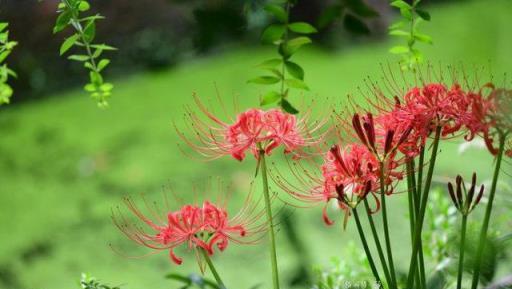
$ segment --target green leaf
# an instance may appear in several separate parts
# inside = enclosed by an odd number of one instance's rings
[[[302,80],[296,79],[286,79],[285,82],[286,85],[292,88],[307,90],[309,90],[309,88]]]
[[[13,91],[11,87],[8,84],[4,83],[0,83],[0,105],[3,104],[8,104],[13,93]]]
[[[4,30],[8,27],[8,23],[6,22],[1,22],[0,25],[0,32]]]
[[[70,49],[76,42],[79,38],[79,36],[78,34],[74,34],[65,40],[60,47],[60,55],[62,55]]]
[[[432,44],[433,42],[431,37],[427,35],[418,33],[417,33],[415,34],[414,35],[415,39],[421,42],[428,43],[428,44]]]
[[[302,80],[304,79],[304,71],[301,66],[296,63],[289,61],[285,61],[285,65],[286,69],[292,77]]]
[[[70,60],[72,60],[82,62],[89,60],[89,56],[85,55],[72,55],[67,58]]]
[[[324,10],[318,19],[318,21],[317,26],[321,29],[325,28],[326,27],[337,19],[341,17],[343,10],[343,6],[339,5],[334,5],[326,8]]]
[[[286,51],[288,55],[292,55],[304,45],[312,43],[312,41],[309,37],[303,36],[299,37],[297,37],[288,41],[286,47]]]
[[[405,46],[393,46],[389,51],[390,53],[395,54],[400,54],[409,53],[409,48]]]
[[[297,33],[308,34],[314,33],[318,32],[316,28],[309,24],[305,22],[294,22],[296,23],[292,23],[288,26],[290,30]]]
[[[261,77],[254,78],[247,81],[247,83],[262,84],[268,85],[278,83],[280,80],[280,78],[273,76],[259,76]]]
[[[114,87],[112,83],[105,83],[100,86],[100,90],[102,90],[104,92],[110,92],[113,88]]]
[[[101,71],[110,63],[110,60],[108,59],[103,59],[100,61],[99,62],[97,66],[98,70]]]
[[[402,0],[396,0],[390,3],[392,4],[389,5],[396,7],[400,9],[408,9],[410,10],[412,8],[411,5],[406,2]]]
[[[350,10],[355,14],[361,17],[372,18],[370,17],[375,17],[379,15],[374,9],[366,4],[365,1],[361,0],[345,0],[346,3]]]
[[[355,34],[366,35],[370,34],[370,31],[366,24],[358,18],[350,14],[347,14],[344,19],[344,27],[349,31]]]
[[[56,33],[62,31],[69,23],[72,17],[72,15],[70,11],[68,10],[66,10],[59,15],[56,21],[56,23],[53,29],[53,33]]]
[[[99,85],[103,84],[103,78],[100,73],[94,71],[90,71],[90,79],[91,83],[97,86],[101,86]]]
[[[90,4],[86,1],[80,1],[79,5],[78,6],[79,11],[84,12],[90,9]]]
[[[400,36],[409,37],[410,35],[410,33],[406,31],[395,29],[389,31],[389,35],[396,36]]]
[[[89,43],[93,41],[95,37],[96,33],[96,26],[94,20],[90,20],[84,29],[83,34],[84,32],[84,35],[85,41]]]
[[[275,91],[270,91],[264,95],[261,100],[260,105],[262,106],[271,104],[277,102],[281,97],[280,93],[279,93]]]
[[[280,21],[284,23],[285,22],[288,20],[288,16],[286,11],[285,11],[283,7],[275,4],[268,4],[264,6],[265,11],[266,11],[274,16]]]
[[[282,99],[280,104],[282,109],[286,112],[292,114],[296,114],[300,112],[289,102],[285,99]]]
[[[274,68],[278,65],[282,63],[282,59],[274,58],[276,59],[270,59],[263,62],[257,65],[257,67],[265,69]]]
[[[284,25],[276,24],[272,24],[267,27],[263,32],[261,37],[261,41],[266,44],[275,43],[279,40],[281,40],[281,39],[286,31],[286,27]]]
[[[405,24],[403,21],[398,21],[390,25],[388,29],[391,30],[399,29],[405,26],[406,22]]]
[[[0,53],[0,63],[1,63],[10,55],[11,51],[7,50]]]
[[[430,15],[427,11],[418,9],[415,10],[418,15],[424,20],[429,21],[431,20],[431,16]]]
[[[104,44],[95,44],[90,46],[92,47],[92,48],[104,50],[106,51],[107,50],[113,51],[117,50],[117,48]]]

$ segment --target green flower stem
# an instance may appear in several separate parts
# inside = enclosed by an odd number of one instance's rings
[[[416,181],[414,173],[415,163],[413,158],[411,161],[411,181],[413,197],[414,197],[413,202],[414,207],[415,217],[419,214],[420,206],[421,186],[416,184]],[[425,289],[427,284],[426,279],[425,267],[424,262],[423,250],[420,250],[418,258],[419,266],[419,273],[421,288]],[[420,164],[421,168],[419,169],[418,176],[418,182],[421,182],[423,172],[424,154],[424,150],[422,147],[420,154]],[[420,237],[420,248],[423,248],[422,240]]]
[[[271,248],[270,247],[271,260],[273,287],[275,289],[279,289],[279,278],[277,261],[277,257],[275,239],[275,235],[273,222],[273,218],[271,205],[268,182],[267,169],[265,157],[265,152],[262,148],[259,151],[259,159],[261,168],[261,172],[263,185],[263,191],[267,218],[269,229],[270,242]]]
[[[414,230],[415,220],[417,212],[416,207],[417,209],[416,202],[416,190],[414,170],[414,164],[413,159],[406,161],[407,180],[408,192],[408,198],[410,227],[411,243],[411,247],[412,249],[414,238]],[[421,282],[419,269],[417,269],[416,274],[416,281],[415,281],[419,288],[423,288],[423,284]]]
[[[390,276],[386,260],[383,251],[379,238],[375,225],[370,209],[367,199],[365,197],[364,202],[364,203],[366,211],[372,232],[373,237],[378,253],[379,257],[388,286],[392,286],[392,280]]]
[[[204,258],[209,267],[209,268],[215,279],[220,289],[226,289],[226,287],[223,282],[214,265],[209,255],[206,250],[202,249],[199,249],[202,251],[203,255]]]
[[[499,135],[499,147],[492,183],[485,214],[484,220],[481,231],[477,250],[477,254],[474,265],[473,274],[472,284],[471,288],[476,289],[478,285],[480,272],[481,268],[481,262],[486,241],[489,222],[491,214],[493,203],[494,198],[497,186],[498,179],[504,151],[506,136],[508,136],[504,133],[500,132]]]
[[[416,222],[414,230],[414,240],[409,269],[406,288],[413,288],[412,285],[414,281],[418,258],[418,251],[422,250],[421,245],[421,237],[423,225],[424,217],[426,210],[429,192],[434,170],[441,133],[441,128],[439,125],[436,129],[431,155],[429,166],[425,182],[425,185],[423,193],[421,197],[420,209],[418,214],[416,218]]]
[[[382,214],[382,218],[384,230],[385,242],[389,266],[390,275],[392,283],[391,286],[393,288],[397,288],[396,274],[395,271],[393,258],[389,230],[387,213],[386,196],[385,190],[384,169],[384,165],[382,161],[380,164],[380,190],[381,198]]]
[[[465,214],[464,213],[462,218],[461,233],[461,237],[459,256],[458,272],[457,281],[457,289],[461,289],[462,278],[463,272],[463,265],[464,261],[465,245],[466,233],[467,221],[467,217],[469,217]]]
[[[358,232],[365,252],[372,272],[374,276],[374,277],[379,284],[382,284],[379,274],[369,248],[364,233],[356,208],[353,208],[352,210],[356,223]]]

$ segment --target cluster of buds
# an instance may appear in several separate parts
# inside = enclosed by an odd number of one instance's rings
[[[454,205],[461,214],[467,216],[480,202],[484,192],[484,185],[481,185],[475,199],[476,187],[476,173],[473,173],[471,182],[469,190],[467,189],[462,177],[459,174],[456,178],[455,185],[455,189],[451,182],[448,183],[448,191]]]

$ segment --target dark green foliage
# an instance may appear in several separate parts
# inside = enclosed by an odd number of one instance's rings
[[[316,28],[310,24],[305,22],[289,22],[289,12],[291,7],[296,1],[285,1],[284,6],[279,3],[273,3],[267,4],[264,8],[277,22],[266,27],[263,31],[261,38],[262,43],[275,45],[280,58],[275,58],[267,60],[256,66],[259,68],[273,75],[265,75],[248,80],[248,83],[267,85],[271,85],[278,84],[280,87],[279,91],[275,90],[270,91],[264,94],[260,101],[260,105],[278,104],[283,110],[289,113],[295,114],[299,112],[287,99],[290,89],[310,90],[304,81],[305,72],[303,68],[297,63],[290,60],[293,55],[300,50],[303,46],[311,43],[313,41],[307,35],[318,32]]]
[[[431,17],[428,12],[417,8],[421,0],[414,0],[412,5],[402,0],[395,0],[391,2],[391,6],[398,8],[400,12],[402,19],[389,26],[389,35],[399,37],[404,39],[407,45],[397,45],[388,50],[393,54],[401,55],[401,68],[404,70],[413,69],[418,64],[423,62],[423,54],[414,46],[417,42],[429,44],[432,44],[432,38],[425,34],[420,33],[418,27],[422,21],[430,21]]]
[[[99,107],[104,108],[108,106],[107,100],[110,96],[113,88],[112,84],[104,81],[102,72],[110,63],[109,59],[101,57],[104,51],[116,50],[115,48],[105,44],[94,44],[96,33],[96,21],[104,18],[98,14],[82,18],[81,13],[90,10],[90,5],[87,1],[81,0],[61,0],[58,6],[59,12],[53,31],[55,33],[61,32],[68,27],[72,27],[75,32],[65,40],[60,47],[60,55],[67,53],[71,48],[76,47],[80,48],[83,54],[75,54],[68,56],[68,59],[73,61],[82,62],[84,66],[89,72],[89,83],[84,86],[84,89],[89,92],[91,97],[97,101]]]
[[[9,55],[17,44],[17,42],[9,40],[9,36],[8,23],[4,22],[0,22],[0,105],[9,103],[11,97],[13,93],[13,89],[11,87],[7,82],[10,77],[16,77],[16,73],[7,66],[4,62]]]
[[[378,12],[376,11],[363,0],[339,0],[334,4],[326,7],[318,19],[318,27],[322,29],[326,28],[330,25],[339,20],[342,21],[345,29],[350,32],[357,35],[369,35],[370,30],[363,19],[372,18],[379,16]]]

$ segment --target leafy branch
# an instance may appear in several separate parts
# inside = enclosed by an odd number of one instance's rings
[[[105,18],[98,14],[92,16],[82,17],[80,14],[89,10],[91,5],[86,1],[82,0],[62,0],[58,5],[58,11],[59,15],[53,30],[54,33],[58,33],[68,27],[72,27],[75,33],[66,39],[62,44],[60,48],[60,55],[64,54],[74,46],[82,48],[82,54],[75,54],[68,56],[68,59],[84,63],[84,67],[89,71],[89,83],[84,86],[85,91],[89,92],[91,97],[97,101],[99,107],[103,108],[108,107],[107,99],[110,97],[113,86],[111,83],[105,82],[101,72],[109,65],[110,61],[108,58],[101,58],[103,51],[116,50],[116,48],[103,44],[93,44],[96,34],[96,21]]]
[[[312,40],[307,35],[318,32],[316,28],[305,22],[289,22],[290,10],[293,5],[296,4],[296,0],[287,0],[278,4],[272,3],[265,5],[265,10],[275,18],[277,22],[266,27],[262,34],[261,39],[264,44],[272,44],[276,46],[279,57],[266,60],[258,65],[257,67],[270,73],[272,75],[264,75],[248,80],[248,83],[252,83],[262,85],[278,85],[280,89],[268,91],[262,98],[260,104],[263,106],[277,103],[285,112],[295,114],[299,111],[289,102],[288,98],[290,89],[310,90],[304,80],[304,70],[300,65],[295,62],[291,61],[291,57],[304,45],[312,43]]]
[[[401,67],[403,70],[414,69],[415,65],[423,62],[423,55],[421,51],[414,46],[418,42],[429,44],[432,44],[432,38],[428,35],[419,32],[418,27],[422,21],[430,21],[431,18],[429,12],[417,8],[421,0],[414,0],[412,5],[402,0],[396,0],[391,3],[391,6],[397,7],[400,11],[402,18],[401,20],[393,24],[389,28],[389,35],[400,37],[405,39],[407,45],[398,45],[391,48],[390,52],[401,56]]]
[[[11,86],[7,83],[9,76],[16,77],[16,73],[8,67],[6,63],[4,63],[5,59],[9,56],[12,51],[18,42],[9,40],[9,32],[7,29],[8,23],[4,22],[0,22],[0,105],[4,104],[8,104],[13,93]]]

